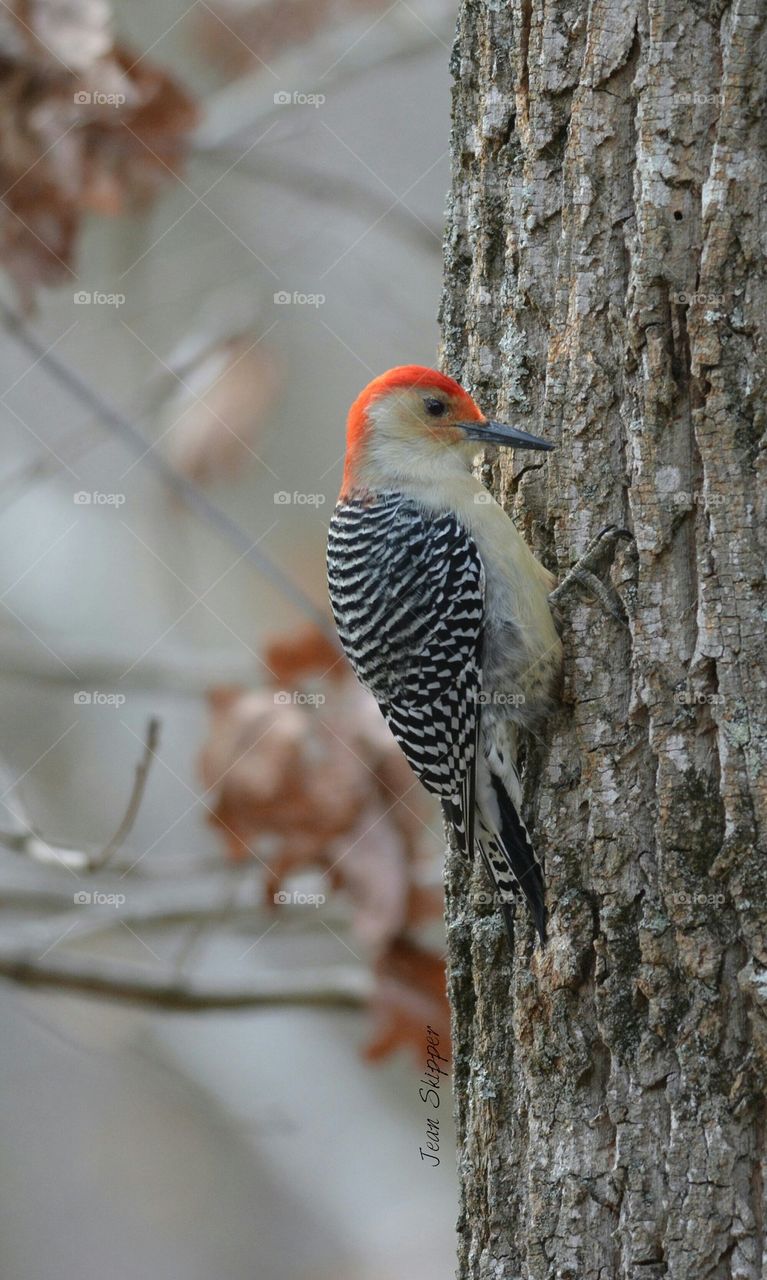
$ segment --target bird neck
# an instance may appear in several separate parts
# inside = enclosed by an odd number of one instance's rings
[[[453,500],[459,503],[473,500],[474,493],[483,489],[470,470],[477,448],[476,444],[463,448],[436,446],[432,440],[424,441],[420,449],[410,441],[381,436],[367,441],[365,445],[347,453],[341,497],[357,489],[370,492],[395,491],[419,499],[420,495],[438,494],[444,501],[445,509],[450,509]]]

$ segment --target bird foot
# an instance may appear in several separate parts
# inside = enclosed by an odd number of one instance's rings
[[[628,625],[627,615],[620,597],[611,584],[605,582],[602,576],[607,572],[613,561],[619,541],[630,540],[634,537],[628,530],[614,525],[608,525],[591,540],[583,554],[549,596],[549,602],[555,609],[562,610],[564,602],[571,596],[576,585],[590,594],[599,601],[606,612],[624,625]]]

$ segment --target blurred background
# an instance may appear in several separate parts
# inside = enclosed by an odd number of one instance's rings
[[[0,227],[2,347],[0,377],[0,847],[2,1058],[0,1274],[13,1280],[283,1280],[442,1280],[453,1272],[456,1195],[449,1083],[442,1079],[438,1114],[421,1099],[429,1033],[447,1046],[441,899],[442,824],[335,647],[324,582],[324,538],[341,477],[345,410],[370,377],[397,363],[436,361],[443,208],[449,181],[449,53],[455,16],[454,0],[40,0],[7,4],[0,13]],[[439,1156],[425,1155],[428,1118],[439,1114]]]

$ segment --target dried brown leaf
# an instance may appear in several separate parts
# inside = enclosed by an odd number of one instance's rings
[[[218,4],[206,7],[200,19],[200,42],[207,56],[228,70],[241,72],[254,65],[261,65],[291,47],[306,42],[327,26],[345,24],[358,15],[375,14],[390,8],[390,0],[263,0],[246,7],[223,0]]]
[[[450,1046],[450,1014],[446,988],[444,958],[400,937],[377,962],[375,968],[377,983],[371,1002],[373,1025],[371,1035],[362,1052],[367,1061],[378,1061],[401,1048],[409,1048],[420,1066],[424,1063],[427,1025],[440,1035],[440,1045]],[[449,1052],[447,1048],[440,1051],[447,1057]]]
[[[0,180],[4,197],[0,214],[0,258],[27,302],[39,283],[54,284],[72,278],[77,234],[85,212],[116,214],[132,203],[149,199],[180,165],[185,151],[187,135],[198,115],[190,96],[145,57],[138,61],[128,50],[114,45],[110,27],[111,11],[102,0],[71,0],[63,5],[44,0],[31,4],[19,0],[3,7],[0,19],[0,104],[4,125],[0,141]]]
[[[253,447],[263,429],[278,392],[281,380],[281,367],[276,351],[255,345],[253,335],[244,335],[207,354],[201,371],[203,381],[198,387],[199,377],[187,378],[189,406],[170,431],[168,450],[169,459],[179,471],[203,486],[219,478],[232,478],[243,464],[255,458]]]
[[[240,859],[253,851],[269,863],[271,874],[265,889],[269,900],[289,876],[308,869],[324,870],[334,888],[347,894],[354,908],[354,931],[374,955],[381,953],[402,930],[441,912],[441,891],[423,886],[421,870],[434,859],[440,843],[433,804],[419,788],[372,697],[362,689],[330,643],[314,628],[268,645],[267,660],[283,687],[272,691],[216,690],[210,694],[211,730],[201,757],[201,774],[212,795],[213,820],[225,834],[229,854]]]

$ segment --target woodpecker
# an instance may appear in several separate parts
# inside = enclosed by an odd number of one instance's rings
[[[528,902],[541,943],[546,943],[546,916],[543,875],[520,814],[521,788],[517,765],[517,730],[534,728],[555,704],[562,649],[547,598],[555,580],[534,556],[510,519],[472,472],[472,463],[483,446],[546,451],[554,446],[518,428],[488,419],[458,382],[434,370],[410,364],[395,368],[374,379],[355,400],[348,415],[346,456],[342,489],[330,523],[327,554],[329,593],[340,641],[359,681],[371,691],[414,772],[428,791],[440,798],[446,820],[463,855],[471,857],[477,848],[487,869],[512,942],[513,898],[520,889]]]

